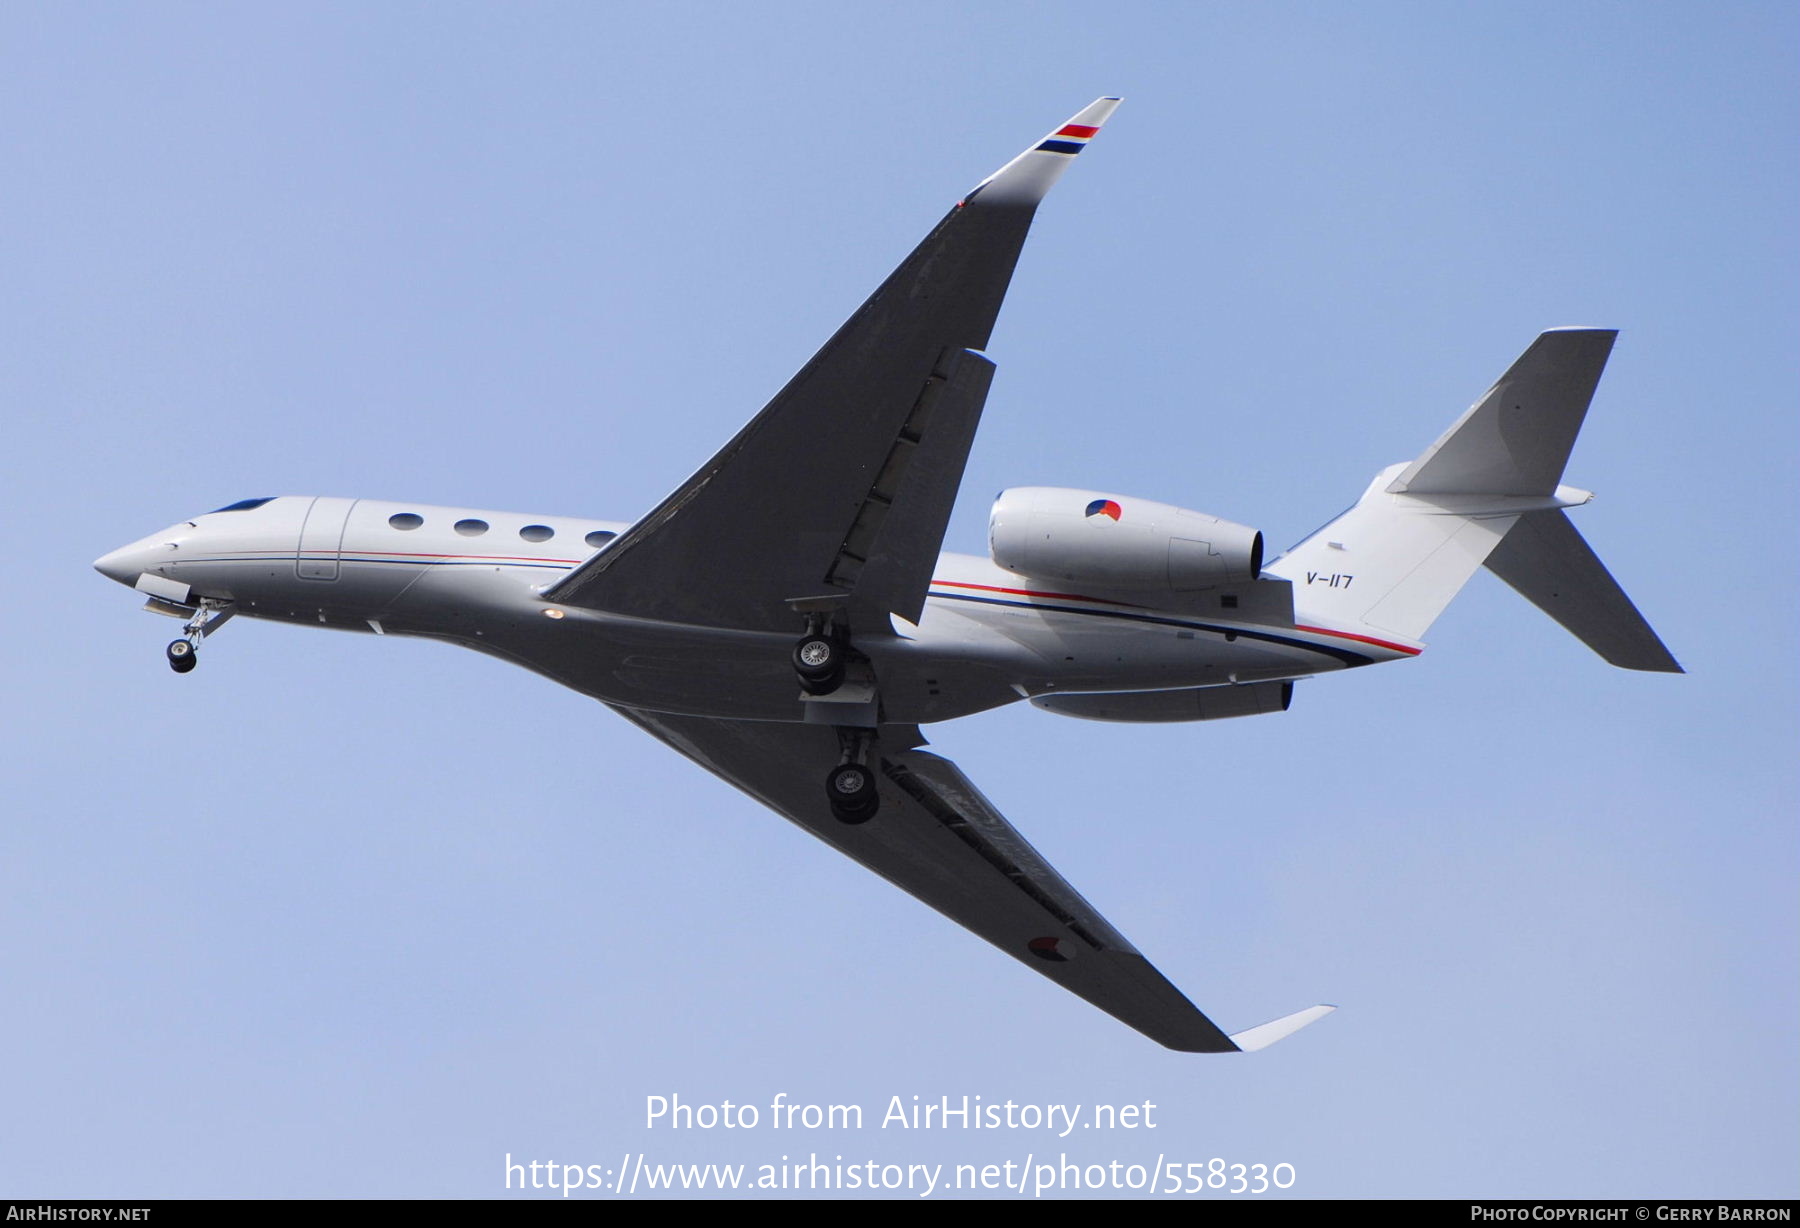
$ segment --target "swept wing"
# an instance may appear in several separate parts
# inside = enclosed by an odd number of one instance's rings
[[[889,612],[917,622],[994,367],[979,351],[985,347],[1038,203],[1119,103],[1109,97],[1095,102],[969,193],[761,412],[659,506],[545,594],[560,603],[682,623],[787,632],[797,627],[789,599],[843,596],[852,631],[887,633]]]

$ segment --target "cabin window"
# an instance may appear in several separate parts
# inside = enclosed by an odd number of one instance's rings
[[[597,549],[617,536],[613,531],[597,530],[587,533],[584,540],[589,547]]]
[[[390,517],[388,522],[392,528],[406,531],[415,530],[421,527],[424,522],[422,517],[413,513],[399,513]]]
[[[490,527],[486,521],[474,518],[458,520],[453,527],[456,533],[463,536],[470,537],[478,536],[487,532]]]
[[[554,535],[554,530],[548,526],[540,525],[529,525],[519,529],[519,535],[523,540],[534,543],[550,540]]]

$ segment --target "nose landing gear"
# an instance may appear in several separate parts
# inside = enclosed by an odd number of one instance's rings
[[[184,674],[193,670],[197,665],[197,650],[200,643],[209,635],[215,632],[235,614],[235,607],[232,602],[202,598],[184,627],[184,636],[169,643],[164,651],[169,664],[175,672]]]

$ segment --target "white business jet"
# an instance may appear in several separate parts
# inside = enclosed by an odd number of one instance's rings
[[[995,366],[983,352],[1037,205],[1118,105],[1101,98],[969,192],[768,406],[661,504],[630,524],[310,495],[245,499],[107,553],[94,566],[187,625],[166,653],[178,673],[194,669],[200,644],[235,615],[454,642],[529,668],[591,697],[1065,988],[1174,1050],[1213,1052],[1259,1049],[1326,1013],[1320,1005],[1229,1036],[1213,1024],[1062,878],[951,762],[924,751],[919,727],[1024,699],[1060,716],[1123,722],[1197,721],[1284,711],[1296,679],[1418,655],[1426,629],[1483,564],[1617,666],[1678,672],[1680,668],[1564,515],[1591,496],[1561,483],[1563,468],[1614,339],[1607,329],[1547,331],[1447,433],[1414,460],[1380,472],[1350,510],[1273,562],[1258,531],[1217,517],[1118,494],[1050,488],[1008,489],[992,507],[988,558],[938,553]]]

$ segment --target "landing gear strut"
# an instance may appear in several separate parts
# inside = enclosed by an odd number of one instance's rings
[[[197,649],[202,640],[214,632],[233,616],[235,608],[231,602],[202,598],[184,627],[184,635],[166,645],[166,658],[174,672],[186,674],[197,666]]]
[[[859,825],[873,818],[879,808],[880,800],[877,785],[880,760],[874,745],[874,736],[868,729],[841,727],[839,733],[842,746],[843,761],[829,772],[826,781],[826,792],[834,817],[846,824]]]

